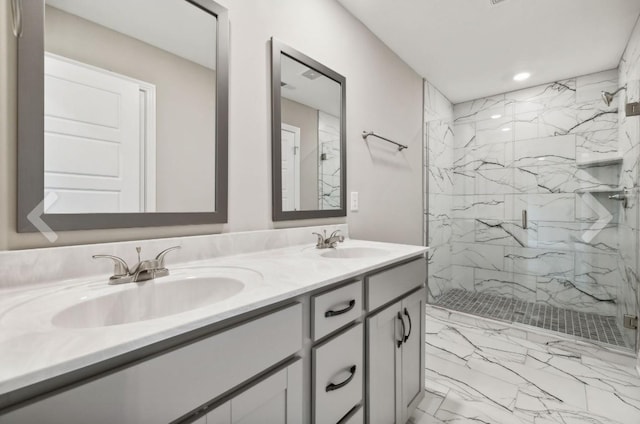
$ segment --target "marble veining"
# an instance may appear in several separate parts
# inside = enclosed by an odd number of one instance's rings
[[[610,315],[603,315],[566,309],[562,307],[562,301],[556,301],[556,297],[562,297],[561,289],[554,288],[551,296],[545,300],[531,296],[530,302],[504,296],[498,291],[492,293],[489,286],[477,294],[468,289],[453,289],[448,291],[435,300],[434,305],[457,311],[515,323],[528,325],[626,348],[628,347],[616,322],[615,307],[611,309]],[[511,285],[516,290],[527,290],[538,295],[545,292],[536,288],[537,280],[530,277],[520,279],[512,282],[509,276],[502,277],[499,273],[490,274],[483,280],[476,280],[476,284],[490,284]],[[599,301],[611,301],[611,296],[601,292]],[[558,279],[551,279],[547,282],[565,282]],[[584,291],[584,295],[597,297]],[[578,305],[579,300],[574,299]]]
[[[616,214],[619,223],[618,230],[618,237],[620,241],[620,251],[619,266],[622,283],[618,288],[621,301],[618,314],[621,319],[623,314],[637,315],[640,308],[640,280],[639,276],[640,256],[640,208],[638,201],[640,190],[640,117],[627,117],[622,106],[627,102],[635,102],[640,101],[640,21],[633,30],[619,65],[618,86],[627,86],[626,90],[617,97],[619,108],[619,128],[620,152],[623,157],[621,185],[630,189],[630,196],[629,209]],[[640,370],[640,332],[626,329],[626,334],[629,339],[636,340],[639,355],[637,365]]]
[[[640,226],[635,209],[622,211],[620,204],[607,199],[611,193],[623,186],[634,187],[638,178],[640,120],[632,121],[620,115],[624,105],[621,97],[609,107],[600,100],[600,90],[613,91],[627,79],[629,95],[640,97],[639,73],[623,65],[619,68],[453,105],[453,137],[448,144],[441,135],[442,114],[425,114],[425,122],[431,129],[426,140],[428,153],[437,157],[428,161],[429,193],[426,217],[431,240],[439,244],[430,257],[430,300],[454,288],[502,296],[552,307],[567,308],[615,317],[621,322],[623,312],[637,309],[637,256],[623,251],[637,252],[637,246],[626,241]],[[622,166],[578,166],[580,162],[617,157],[622,154],[626,158]],[[522,226],[522,210],[527,210],[527,229]],[[633,39],[626,55],[638,50]],[[446,228],[446,235],[436,236],[430,233]],[[631,345],[633,335],[625,331],[626,342]],[[435,89],[427,84],[425,94],[434,93]],[[447,262],[445,252],[450,252],[451,262]]]
[[[142,247],[142,257],[151,257],[170,246],[181,246],[181,249],[173,252],[166,258],[169,264],[193,262],[213,258],[250,253],[302,244],[316,240],[311,232],[320,232],[325,229],[329,232],[339,230],[348,238],[348,228],[346,224],[324,226],[228,233],[199,236],[168,238],[47,248],[0,252],[0,290],[9,289],[23,290],[27,285],[40,285],[63,280],[100,275],[109,275],[113,270],[113,265],[107,261],[91,261],[91,256],[97,254],[107,254],[119,256],[132,265],[137,259],[135,247]]]
[[[0,252],[1,280],[6,284],[0,291],[0,401],[12,391],[199,328],[266,306],[348,279],[401,260],[422,255],[428,250],[424,247],[347,239],[340,247],[372,247],[381,249],[385,254],[374,257],[343,259],[323,258],[310,232],[324,230],[340,229],[348,236],[346,225],[338,225],[205,236],[60,248],[41,249],[37,251]],[[37,310],[26,307],[38,298],[68,290],[68,294],[81,287],[94,288],[107,292],[121,290],[123,286],[107,286],[107,279],[111,272],[90,259],[92,253],[121,253],[140,245],[154,252],[177,242],[183,246],[179,256],[166,259],[169,269],[189,274],[189,269],[244,268],[260,275],[261,279],[236,295],[223,301],[181,313],[129,324],[80,329],[55,326],[51,318],[73,301],[40,302]],[[20,273],[29,267],[39,279]],[[59,259],[64,264],[74,263],[73,268],[60,267]],[[20,313],[29,310],[28,316]]]
[[[341,162],[340,127],[340,119],[337,117],[322,111],[318,111],[318,143],[319,147],[318,152],[318,186],[319,197],[318,202],[319,209],[339,209],[341,200]]]
[[[525,331],[496,322],[428,307],[426,318],[425,382],[427,391],[426,396],[410,420],[412,424],[471,423],[500,424],[636,424],[640,415],[640,378],[633,366],[634,360],[631,356],[585,342],[576,342]]]
[[[430,298],[439,295],[443,289],[450,285],[452,273],[451,242],[453,230],[453,193],[457,177],[453,162],[457,160],[451,146],[455,144],[465,145],[467,141],[460,141],[463,132],[456,134],[453,129],[453,107],[450,101],[431,84],[425,80],[424,89],[424,107],[423,173],[424,193],[424,243],[432,248],[428,256],[429,266],[428,270],[430,283],[429,292]]]

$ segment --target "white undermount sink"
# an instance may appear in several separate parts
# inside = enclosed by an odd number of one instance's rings
[[[189,277],[179,280],[162,281],[161,279],[140,284],[130,283],[128,289],[119,292],[103,295],[74,305],[63,310],[53,317],[52,322],[56,327],[79,328],[107,326],[137,322],[176,314],[195,309],[225,300],[239,293],[245,286],[241,280],[225,277]]]
[[[95,281],[66,288],[37,298],[25,303],[3,319],[16,319],[12,315],[33,316],[38,315],[40,321],[49,321],[51,325],[61,328],[93,328],[136,323],[183,313],[222,302],[240,294],[263,279],[262,274],[249,269],[237,267],[195,267],[172,270],[169,276],[138,283],[129,283],[118,285],[108,285],[107,281]]]
[[[342,247],[338,246],[338,247],[326,251],[320,254],[322,256],[326,258],[336,258],[340,259],[361,258],[377,257],[386,255],[388,252],[387,250],[378,248],[360,247]]]

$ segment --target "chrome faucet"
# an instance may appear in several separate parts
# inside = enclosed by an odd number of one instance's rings
[[[344,237],[339,230],[332,232],[328,238],[326,230],[323,230],[323,234],[313,232],[312,234],[317,236],[316,248],[320,249],[329,248],[335,248],[338,243],[344,242]]]
[[[109,255],[94,255],[92,259],[111,259],[114,263],[114,273],[109,279],[109,284],[120,284],[134,282],[141,282],[169,275],[169,271],[165,266],[164,261],[166,254],[173,250],[180,249],[180,246],[175,246],[166,249],[159,253],[154,259],[148,260],[141,260],[140,257],[141,248],[137,246],[136,250],[138,254],[138,262],[133,268],[129,268],[125,260],[117,256]]]

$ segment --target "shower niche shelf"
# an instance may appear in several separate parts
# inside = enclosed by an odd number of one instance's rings
[[[606,188],[580,189],[576,190],[576,193],[580,194],[589,193],[620,193],[624,193],[624,189],[619,187],[617,188]]]
[[[579,168],[585,168],[605,166],[621,165],[623,161],[623,156],[617,156],[615,157],[601,158],[597,159],[582,161],[577,161],[575,165]]]

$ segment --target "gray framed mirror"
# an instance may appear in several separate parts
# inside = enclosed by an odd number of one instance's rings
[[[272,64],[272,151],[273,221],[346,216],[346,79],[335,71],[298,51],[272,38],[271,42]]]
[[[34,222],[40,219],[53,230],[76,230],[221,223],[227,222],[228,136],[228,70],[229,26],[227,10],[211,0],[114,0],[104,1],[68,0],[29,0],[22,3],[23,33],[18,39],[18,232],[38,232]]]

